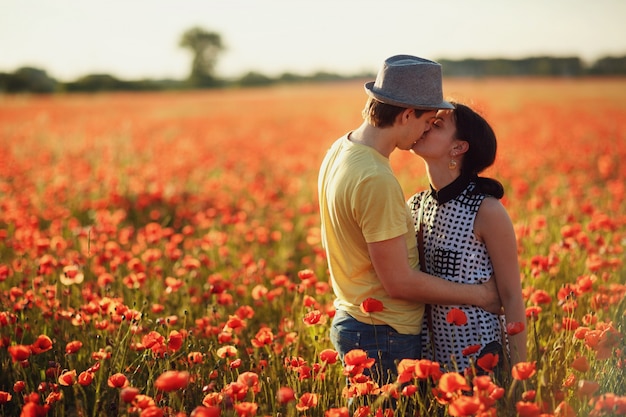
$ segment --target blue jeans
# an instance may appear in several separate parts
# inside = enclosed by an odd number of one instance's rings
[[[380,386],[394,382],[397,377],[397,363],[402,359],[419,359],[421,355],[421,335],[400,334],[389,325],[375,325],[363,323],[355,319],[343,310],[337,310],[330,331],[330,339],[343,361],[345,354],[354,349],[360,349],[367,352],[369,358],[377,359],[375,365],[370,369],[369,374]]]

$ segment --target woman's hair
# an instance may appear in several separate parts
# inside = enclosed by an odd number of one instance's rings
[[[455,108],[453,112],[456,126],[457,139],[465,141],[469,143],[469,149],[464,155],[461,168],[461,173],[474,179],[477,184],[477,192],[487,194],[499,199],[503,197],[504,193],[504,189],[501,183],[493,178],[479,177],[478,174],[493,164],[495,160],[497,149],[497,142],[495,133],[487,121],[480,115],[469,107],[460,103],[452,102]]]
[[[384,103],[370,97],[367,102],[362,112],[363,118],[367,120],[372,126],[380,128],[389,127],[393,125],[397,116],[405,110],[406,108]],[[424,113],[431,110],[421,110],[415,109],[415,116],[419,117]]]

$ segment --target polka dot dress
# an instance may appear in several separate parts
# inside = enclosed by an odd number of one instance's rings
[[[493,273],[492,265],[485,245],[477,239],[473,232],[474,221],[480,205],[486,195],[472,193],[476,186],[474,182],[461,177],[437,193],[433,190],[420,192],[412,197],[409,201],[417,232],[421,209],[421,222],[423,226],[424,257],[426,272],[453,282],[469,284],[477,284],[487,281]],[[425,315],[424,329],[422,333],[423,358],[439,362],[446,371],[461,371],[470,365],[470,358],[480,357],[480,351],[469,356],[464,356],[462,351],[469,346],[480,345],[481,349],[491,342],[502,343],[502,333],[503,317],[489,313],[475,306],[452,306],[430,305],[430,314]],[[459,308],[467,315],[467,324],[461,326],[450,323],[445,319],[452,308]]]

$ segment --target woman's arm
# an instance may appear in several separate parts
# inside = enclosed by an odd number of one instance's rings
[[[479,239],[485,243],[493,266],[496,283],[504,309],[505,318],[507,323],[520,322],[524,324],[524,330],[517,334],[509,336],[511,359],[513,364],[526,361],[527,340],[525,306],[523,299],[518,258],[516,238],[512,222],[506,210],[499,200],[492,198],[486,198],[481,205],[476,218],[474,231]]]

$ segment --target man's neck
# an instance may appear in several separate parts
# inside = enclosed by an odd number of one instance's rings
[[[391,133],[391,129],[383,129],[372,126],[365,122],[363,124],[349,134],[348,138],[351,142],[360,144],[374,148],[378,152],[385,157],[388,158],[395,148],[395,144],[392,140]]]

